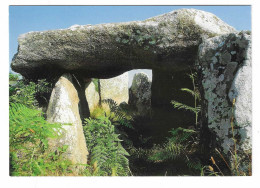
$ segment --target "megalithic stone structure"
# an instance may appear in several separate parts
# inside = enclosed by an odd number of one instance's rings
[[[66,143],[70,145],[68,157],[76,162],[86,163],[87,149],[83,142],[82,121],[89,113],[86,107],[87,103],[85,93],[85,81],[91,78],[110,79],[133,69],[152,69],[155,76],[153,80],[156,84],[152,83],[151,104],[160,108],[161,99],[167,103],[170,101],[170,93],[161,91],[169,91],[173,90],[167,86],[174,82],[173,77],[190,69],[197,70],[202,100],[201,137],[201,144],[207,148],[219,148],[226,154],[232,146],[230,119],[236,124],[234,132],[237,140],[237,146],[244,153],[251,149],[251,130],[252,126],[251,107],[251,34],[247,32],[239,32],[212,14],[207,12],[193,9],[181,9],[141,21],[79,26],[73,26],[67,29],[38,32],[29,32],[18,37],[18,51],[11,64],[12,69],[30,79],[49,78],[51,74],[60,78],[53,91],[48,108],[47,117],[49,121],[71,123],[75,126],[64,125],[67,133],[61,143]],[[116,101],[121,102],[128,100],[128,96],[119,90],[124,82],[116,82],[119,84],[109,84],[101,80],[101,98],[107,98],[103,94],[125,95],[124,99]],[[72,74],[80,80],[78,85],[73,83]],[[158,80],[165,80],[161,84]],[[236,100],[233,106],[233,99]]]

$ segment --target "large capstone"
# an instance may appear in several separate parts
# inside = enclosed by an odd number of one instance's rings
[[[75,164],[87,164],[87,157],[88,153],[85,138],[83,132],[82,121],[79,112],[79,98],[78,93],[73,83],[71,74],[64,74],[58,81],[55,86],[52,92],[47,111],[47,121],[55,123],[62,123],[64,131],[62,131],[62,137],[59,139],[51,140],[51,146],[54,148],[61,147],[67,144],[68,148],[65,154],[65,157],[70,160]]]
[[[205,40],[200,46],[199,50],[198,65],[202,75],[202,81],[205,104],[204,109],[206,110],[204,114],[207,119],[206,124],[210,130],[216,137],[215,144],[218,147],[222,148],[225,153],[229,153],[229,151],[233,151],[234,143],[234,136],[236,140],[236,147],[244,152],[244,154],[251,149],[251,145],[252,107],[251,95],[252,90],[251,85],[252,80],[251,67],[251,36],[245,32],[242,32],[238,34],[229,34],[220,36]],[[231,121],[234,122],[234,130],[232,134]]]
[[[129,90],[129,105],[133,106],[135,109],[137,114],[141,116],[147,116],[151,114],[151,81],[149,81],[147,74],[143,73],[138,73],[134,75],[133,79],[132,84]]]
[[[228,25],[211,13],[193,9],[182,9],[174,11],[142,21],[137,21],[122,23],[116,23],[93,25],[75,26],[65,29],[37,32],[30,32],[19,36],[18,41],[19,45],[17,54],[14,57],[11,66],[14,71],[18,72],[27,77],[46,78],[57,74],[59,75],[66,72],[74,73],[88,78],[105,78],[117,76],[128,70],[142,68],[150,69],[157,68],[163,68],[167,70],[179,70],[184,69],[193,64],[197,54],[197,48],[200,43],[202,38],[207,38],[226,33],[235,32],[234,28]]]

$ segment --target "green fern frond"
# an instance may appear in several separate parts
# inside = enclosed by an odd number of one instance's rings
[[[128,175],[130,171],[129,166],[129,162],[126,156],[129,156],[129,153],[125,150],[121,144],[122,140],[119,138],[119,134],[116,134],[114,126],[107,117],[100,117],[97,119],[86,119],[86,124],[83,129],[84,129],[84,133],[86,138],[86,143],[88,147],[90,154],[90,159],[92,164],[97,164],[99,173],[103,174],[112,175]]]
[[[196,97],[197,100],[200,100],[200,93],[196,87],[195,90],[193,90],[186,88],[182,88],[179,90],[184,91],[190,94],[194,97]]]
[[[182,88],[179,90],[184,91],[191,94],[192,96],[196,96],[196,93],[194,91],[187,88]]]
[[[49,151],[49,138],[57,138],[62,135],[61,132],[64,131],[61,124],[55,123],[50,123],[45,120],[41,111],[35,109],[31,109],[26,106],[22,104],[14,103],[10,103],[9,110],[9,127],[10,161],[11,167],[10,171],[11,175],[23,175],[30,176],[41,175],[41,176],[45,175],[58,174],[69,171],[67,167],[71,165],[69,161],[63,159],[62,154],[67,150],[68,146],[64,146],[57,149],[57,153]]]
[[[131,123],[129,122],[133,120],[132,116],[126,114],[128,113],[122,108],[112,99],[105,99],[100,102],[107,104],[109,107],[111,112],[115,114],[115,118],[114,116],[113,121],[114,121],[116,125],[117,124],[124,126],[128,128],[133,129],[133,127]]]
[[[201,161],[196,161],[186,160],[186,165],[187,163],[188,168],[201,171],[201,170],[203,167],[201,163],[199,162]]]
[[[22,137],[22,136],[26,137],[32,141],[39,139],[45,142],[45,139],[58,137],[59,133],[62,129],[62,125],[57,123],[49,123],[45,120],[41,111],[35,109],[31,109],[27,107],[24,105],[16,103],[11,103],[10,106],[9,111],[10,133],[10,138],[17,138],[15,139],[9,140],[13,143],[14,142],[24,142],[28,140],[20,137]]]
[[[183,143],[187,141],[191,136],[197,134],[197,132],[191,129],[185,129],[180,127],[176,129],[174,129],[174,128],[169,131],[171,133],[171,137],[168,138],[169,141],[173,143]]]
[[[179,102],[173,100],[172,99],[171,104],[173,104],[174,108],[178,109],[182,109],[186,110],[196,113],[200,110],[197,108],[195,108]]]
[[[110,108],[111,112],[117,112],[119,107],[118,108],[118,104],[116,103],[117,102],[112,99],[105,99],[100,102],[107,104],[108,104],[109,108]]]

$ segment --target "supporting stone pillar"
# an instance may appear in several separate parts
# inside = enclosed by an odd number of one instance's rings
[[[214,137],[215,146],[223,150],[224,153],[229,154],[234,148],[233,133],[232,135],[231,121],[234,117],[234,131],[235,139],[237,140],[236,149],[245,154],[247,152],[251,150],[251,126],[252,121],[251,117],[252,111],[251,107],[252,103],[251,72],[251,36],[244,32],[237,34],[229,34],[205,40],[199,47],[198,68],[201,73],[202,87],[204,95],[205,111],[204,116],[206,117],[207,123],[204,122],[204,128],[208,129]]]
[[[141,116],[151,116],[151,81],[149,81],[148,76],[148,75],[142,72],[140,73],[136,73],[133,78],[132,84],[129,90],[129,105],[133,106],[136,110],[136,113]]]
[[[100,99],[98,91],[96,91],[94,83],[92,81],[85,84],[85,93],[86,99],[88,103],[88,106],[90,111],[90,115],[91,115],[94,109],[99,105],[99,101]]]
[[[79,98],[78,93],[72,81],[72,76],[69,74],[63,74],[60,78],[56,84],[52,92],[47,111],[47,120],[50,122],[57,122],[65,124],[62,127],[66,130],[61,134],[63,134],[62,138],[58,140],[52,140],[50,144],[54,147],[65,145],[69,146],[67,151],[65,154],[66,158],[70,160],[75,164],[87,164],[87,157],[88,153],[84,136],[81,118],[79,112]],[[65,125],[69,123],[72,125]]]
[[[129,98],[128,83],[128,72],[126,72],[116,77],[108,79],[100,79],[100,88],[101,100],[108,99],[112,99],[119,104],[123,102],[129,103],[128,102]]]

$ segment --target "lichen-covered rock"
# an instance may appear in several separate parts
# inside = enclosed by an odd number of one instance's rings
[[[116,77],[108,79],[100,79],[100,89],[101,101],[106,99],[110,99],[114,100],[117,104],[124,102],[128,103],[129,98],[128,83],[128,72],[125,72],[125,73]]]
[[[247,150],[251,149],[252,127],[252,75],[251,44],[251,39],[249,35],[244,35],[245,39],[243,41],[246,45],[244,48],[246,49],[243,54],[244,58],[242,66],[239,68],[232,83],[232,85],[228,95],[230,100],[236,98],[234,113],[236,120],[236,122],[240,129],[239,133],[241,136],[241,146],[243,150]],[[242,46],[238,44],[240,47]]]
[[[79,99],[77,91],[74,86],[72,82],[72,78],[70,74],[64,74],[58,81],[55,86],[52,92],[47,111],[47,120],[50,122],[56,122],[63,123],[63,129],[66,130],[62,132],[62,137],[57,140],[51,140],[51,146],[56,147],[65,145],[69,145],[67,151],[65,154],[66,158],[70,160],[75,164],[87,164],[87,157],[88,153],[85,138],[83,132],[82,124],[80,116],[78,107]]]
[[[200,46],[199,51],[198,66],[203,76],[202,83],[204,90],[204,98],[207,102],[207,114],[204,115],[208,118],[208,126],[212,132],[216,135],[218,145],[222,147],[224,152],[226,153],[233,148],[234,142],[232,138],[231,119],[233,116],[235,122],[234,133],[237,140],[237,149],[240,148],[244,151],[251,149],[251,128],[252,124],[251,113],[251,52],[251,36],[244,32],[239,33],[228,34],[205,40]],[[233,99],[236,99],[233,109]]]
[[[147,74],[143,73],[138,73],[134,75],[134,76],[132,84],[129,90],[129,104],[135,107],[138,115],[145,116],[150,115],[151,111],[151,83],[148,78]]]
[[[88,105],[90,111],[90,115],[92,113],[94,109],[98,106],[100,101],[98,100],[100,100],[99,93],[96,91],[95,86],[93,82],[89,82],[88,84],[87,82],[85,86],[86,90],[85,88],[85,93]]]
[[[149,69],[156,68],[165,68],[169,70],[184,69],[193,64],[195,58],[197,54],[197,48],[202,38],[207,38],[226,33],[235,32],[234,28],[228,25],[211,13],[193,9],[181,9],[141,21],[137,21],[122,23],[114,23],[94,25],[75,26],[65,29],[37,32],[31,32],[19,36],[18,41],[19,45],[18,52],[14,57],[11,65],[13,70],[27,77],[47,77],[65,72],[75,73],[81,76],[105,78],[114,77],[134,68],[145,68]]]

